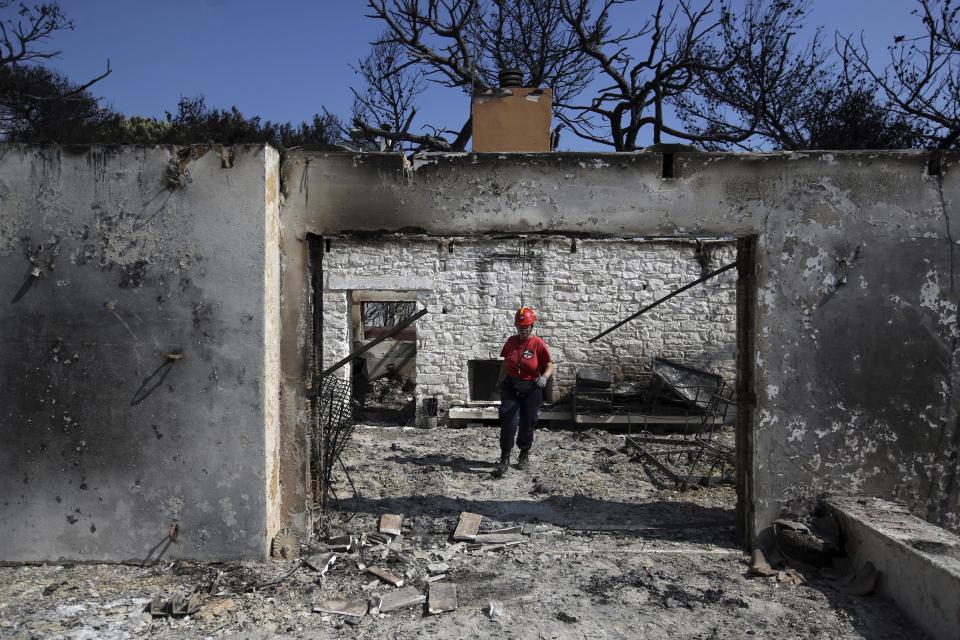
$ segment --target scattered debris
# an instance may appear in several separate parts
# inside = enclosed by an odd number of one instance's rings
[[[472,540],[476,543],[483,544],[504,544],[522,541],[523,537],[521,533],[517,532],[518,533],[494,533],[476,534]]]
[[[710,487],[693,493],[656,489],[638,464],[618,465],[615,474],[599,473],[596,462],[600,445],[618,451],[625,436],[596,430],[539,432],[539,473],[557,487],[548,500],[527,495],[535,479],[485,489],[477,483],[477,464],[496,443],[496,430],[403,431],[403,462],[392,464],[389,443],[398,440],[396,429],[360,427],[343,457],[364,500],[356,510],[332,512],[317,530],[354,545],[350,552],[328,551],[326,536],[309,540],[297,560],[200,563],[169,559],[142,567],[80,564],[0,567],[0,636],[89,638],[270,636],[299,637],[360,636],[371,639],[490,635],[483,626],[523,635],[522,629],[542,629],[544,637],[635,635],[639,637],[766,637],[779,631],[783,637],[836,638],[870,637],[909,640],[919,636],[899,611],[881,598],[860,598],[876,585],[877,571],[868,565],[855,571],[846,558],[837,558],[814,572],[790,566],[773,545],[752,556],[770,567],[761,573],[747,566],[765,567],[740,551],[730,529],[719,524],[732,516],[736,497],[731,487]],[[200,594],[204,604],[189,618],[172,619],[164,610],[175,592]],[[480,523],[469,543],[449,539],[462,509],[474,510]],[[383,512],[404,512],[401,537],[379,531]],[[820,539],[832,542],[830,521],[795,517]],[[372,565],[404,579],[404,587],[393,587],[366,571]],[[334,494],[347,506],[352,496],[348,479],[339,473]],[[457,496],[462,507],[455,502],[424,506],[423,496]],[[639,526],[662,526],[650,534],[616,534]],[[393,611],[395,594],[410,593],[411,602]],[[366,614],[383,598],[386,614],[375,618]],[[816,581],[817,589],[790,588],[802,580]],[[189,595],[183,595],[177,610],[190,609]],[[458,606],[445,620],[433,613],[453,607]],[[366,624],[358,636],[342,627]],[[483,541],[512,538],[514,542],[491,544]],[[157,537],[166,533],[171,520],[165,520]],[[158,593],[156,605],[142,595]],[[489,621],[491,600],[497,620]]]
[[[473,541],[477,534],[482,518],[480,515],[468,512],[461,512],[456,529],[453,535],[453,539],[457,541]]]
[[[228,598],[215,603],[210,603],[202,607],[197,613],[196,618],[203,621],[210,621],[219,615],[235,608],[236,604],[233,599]]]
[[[202,600],[200,595],[196,593],[187,596],[181,592],[177,592],[167,600],[158,595],[154,597],[148,606],[146,611],[153,617],[182,617],[195,614],[199,611],[202,604]]]
[[[521,526],[510,527],[497,529],[483,532],[488,535],[503,534],[524,533],[524,528]]]
[[[380,595],[378,604],[376,608],[381,613],[386,613],[417,604],[423,604],[427,598],[414,587],[405,587],[400,589]]]
[[[836,544],[825,539],[818,535],[802,522],[784,519],[778,519],[772,524],[778,551],[791,565],[819,567],[831,565],[833,558],[840,556],[840,551]]]
[[[376,576],[386,582],[397,587],[402,587],[405,581],[391,572],[380,567],[367,567],[365,571]]]
[[[399,536],[401,532],[402,515],[385,514],[381,516],[379,528],[380,533],[395,536]]]
[[[327,544],[328,548],[333,551],[342,551],[349,552],[354,551],[358,544],[358,540],[352,535],[347,534],[334,537],[328,539]]]
[[[368,611],[368,601],[360,599],[332,598],[323,601],[312,608],[314,613],[324,613],[341,615],[356,618],[363,618]]]
[[[392,537],[388,535],[380,533],[374,532],[369,532],[364,534],[363,539],[367,542],[373,544],[388,544],[392,541]]]
[[[457,610],[457,587],[455,583],[443,582],[430,583],[427,608],[429,614],[435,614]]]
[[[762,549],[757,548],[752,551],[751,558],[750,573],[761,576],[768,577],[777,575],[777,570],[773,569],[767,560],[765,555]]]
[[[303,559],[303,564],[310,569],[319,573],[322,577],[335,562],[337,557],[335,553],[329,552],[308,556]]]

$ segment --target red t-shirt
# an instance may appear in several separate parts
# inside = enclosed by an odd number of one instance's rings
[[[525,380],[535,380],[544,372],[548,363],[553,362],[546,344],[539,336],[533,335],[524,340],[517,335],[513,335],[508,338],[499,355],[504,358],[506,363],[506,372],[508,376]]]

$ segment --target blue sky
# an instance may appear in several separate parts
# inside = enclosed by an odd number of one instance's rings
[[[62,57],[51,64],[78,82],[100,73],[109,59],[114,73],[94,87],[94,93],[125,114],[161,117],[165,110],[174,110],[179,96],[205,94],[209,105],[221,107],[235,105],[244,113],[278,121],[297,121],[308,119],[323,106],[340,115],[348,116],[352,99],[349,87],[357,81],[349,65],[366,54],[370,42],[381,32],[380,22],[365,17],[365,0],[162,0],[61,0],[60,5],[76,25],[75,31],[58,34],[49,45],[62,51]],[[917,25],[909,13],[916,3],[912,0],[812,0],[810,24],[824,26],[826,32],[865,33],[878,53],[894,34]],[[422,97],[419,122],[443,120],[458,127],[468,108],[467,97],[455,90],[438,89]],[[597,148],[567,135],[561,147],[577,149]],[[653,0],[640,0],[634,7],[638,19],[654,4]]]

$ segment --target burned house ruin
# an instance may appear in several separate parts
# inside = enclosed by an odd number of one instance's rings
[[[523,301],[543,310],[542,332],[555,347],[558,370],[554,398],[571,394],[579,369],[600,365],[621,381],[644,378],[658,355],[720,374],[735,387],[738,522],[745,545],[756,539],[785,507],[827,495],[876,497],[903,503],[913,515],[947,530],[960,531],[960,448],[955,260],[960,156],[951,153],[877,152],[736,154],[690,152],[429,154],[410,162],[398,155],[295,150],[282,157],[270,147],[76,147],[5,145],[0,156],[0,265],[5,287],[0,334],[3,410],[0,425],[1,561],[138,560],[177,527],[176,557],[210,560],[264,557],[279,529],[308,530],[316,497],[310,456],[316,374],[387,331],[416,308],[424,318],[333,375],[343,380],[399,380],[400,388],[385,406],[421,427],[482,418],[491,398],[491,370],[514,308]],[[731,261],[733,269],[594,344],[587,339],[656,298]]]

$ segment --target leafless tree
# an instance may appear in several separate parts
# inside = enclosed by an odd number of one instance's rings
[[[707,147],[723,147],[723,142],[732,142],[738,147],[751,148],[771,143],[778,148],[790,149],[807,148],[810,137],[810,126],[828,114],[842,93],[842,83],[830,61],[831,50],[823,46],[821,30],[817,30],[809,43],[798,46],[795,40],[802,26],[808,3],[779,0],[746,0],[740,13],[728,15],[722,22],[720,42],[732,59],[730,67],[722,73],[697,71],[689,91],[672,95],[670,101],[689,132],[705,138]]]
[[[40,63],[57,57],[61,52],[44,48],[45,41],[58,32],[73,29],[73,23],[64,14],[56,2],[30,6],[10,0],[0,0],[0,11],[7,15],[0,19],[0,133],[5,135],[24,122],[36,119],[38,113],[49,110],[51,103],[64,104],[76,101],[80,110],[89,111],[91,98],[87,93],[88,89],[111,73],[109,61],[104,72],[81,84],[69,83],[61,76],[40,67]],[[63,110],[58,105],[54,109]]]
[[[863,46],[843,39],[841,48],[826,46],[821,29],[802,38],[809,0],[743,0],[735,5],[731,0],[658,0],[646,21],[634,26],[638,0],[368,0],[371,16],[387,24],[386,41],[400,48],[403,57],[397,68],[419,67],[427,80],[474,94],[494,87],[498,68],[520,67],[529,84],[554,88],[554,120],[578,137],[620,151],[633,151],[652,138],[654,144],[668,139],[690,142],[706,148],[878,148],[919,146],[926,135],[934,146],[956,145],[960,136],[958,125],[958,0],[917,0],[925,34],[900,38],[884,71],[874,71]],[[462,150],[470,139],[471,123],[468,116],[458,130],[435,129],[427,136],[404,130],[405,139],[417,148]],[[365,120],[359,126],[370,134],[373,130]]]
[[[662,0],[658,3],[651,17],[638,29],[614,30],[615,19],[611,13],[617,5],[629,4],[634,0],[559,0],[567,23],[576,35],[580,48],[595,60],[606,84],[587,102],[563,104],[560,117],[576,135],[619,151],[637,149],[640,131],[647,127],[652,127],[654,144],[661,142],[663,134],[689,141],[731,141],[730,136],[711,132],[691,133],[668,125],[665,109],[670,100],[689,91],[699,74],[724,72],[733,66],[733,53],[716,44],[730,15],[723,4],[716,9],[712,0],[696,6],[689,0],[678,0],[670,11]]]
[[[891,113],[916,122],[918,127],[927,127],[927,145],[937,148],[960,147],[960,5],[951,0],[917,0],[918,8],[911,13],[920,18],[923,30],[920,34],[898,36],[888,49],[889,59],[883,68],[873,65],[862,35],[857,42],[851,37],[841,38],[839,47],[847,74],[863,73],[875,84]]]
[[[53,59],[60,55],[60,51],[46,50],[42,48],[42,43],[57,32],[74,28],[73,22],[67,18],[56,2],[28,6],[20,2],[16,6],[16,16],[0,19],[0,66],[14,65]],[[106,69],[103,73],[84,83],[73,88],[75,93],[82,92],[111,73],[111,69],[108,60]],[[13,0],[0,0],[0,11],[9,11],[14,5]]]
[[[410,141],[403,139],[409,132],[417,110],[416,99],[426,88],[421,70],[416,65],[404,65],[404,51],[401,45],[385,36],[381,41],[374,44],[369,55],[353,68],[363,81],[361,89],[351,88],[354,96],[352,121],[362,137],[376,136],[383,143],[382,150],[390,151],[409,150]]]
[[[567,101],[584,90],[591,80],[592,61],[577,45],[577,40],[566,26],[558,0],[368,0],[371,17],[383,21],[388,32],[374,47],[388,43],[402,48],[403,60],[397,63],[397,70],[417,66],[427,81],[473,94],[489,90],[497,85],[498,70],[505,68],[519,68],[529,86],[550,86],[553,90],[557,104]],[[393,136],[427,149],[464,150],[472,134],[472,124],[467,106],[463,124],[456,130],[430,127],[431,135],[407,133]],[[364,122],[357,124],[367,132],[390,137],[390,133]]]

